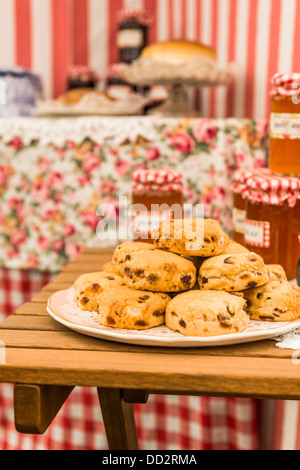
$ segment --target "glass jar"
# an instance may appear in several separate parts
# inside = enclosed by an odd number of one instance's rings
[[[69,90],[85,88],[95,89],[98,84],[100,79],[97,73],[93,70],[87,66],[73,66],[69,68],[67,82],[67,89]]]
[[[162,220],[177,219],[181,219],[184,215],[184,200],[182,176],[178,171],[169,169],[158,168],[158,169],[139,169],[132,173],[133,186],[132,191],[131,230],[132,238],[137,241],[141,241],[153,243],[153,232],[160,224]]]
[[[245,246],[250,250],[262,256],[266,264],[278,264],[282,265],[286,272],[288,279],[291,280],[296,278],[298,260],[300,257],[300,245],[299,241],[300,227],[300,179],[276,176],[271,174],[262,173],[247,179],[246,202],[245,239]]]
[[[244,235],[245,231],[246,207],[246,203],[245,194],[247,187],[246,183],[249,178],[253,176],[257,173],[257,169],[239,169],[234,173],[233,178],[232,190],[233,192],[233,209],[232,220],[233,230],[232,239],[236,242],[242,245],[245,245],[245,239]],[[265,170],[268,172],[270,170]]]
[[[118,18],[119,28],[117,38],[117,43],[119,51],[119,58],[120,62],[129,64],[138,59],[146,46],[148,46],[148,35],[149,27],[151,23],[151,19],[148,13],[143,10],[139,10],[129,9],[130,10],[119,11]]]
[[[128,83],[124,80],[122,72],[119,64],[111,64],[108,69],[106,76],[106,90],[109,95],[117,100],[121,99],[126,99],[132,93],[136,91],[136,87]]]
[[[276,74],[272,80],[274,87],[272,92],[271,105],[270,134],[269,161],[269,167],[272,173],[280,175],[300,176],[300,93],[300,74]]]

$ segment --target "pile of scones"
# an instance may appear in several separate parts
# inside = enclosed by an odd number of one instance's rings
[[[76,305],[82,310],[97,312],[98,322],[103,326],[123,329],[144,330],[164,325],[170,329],[186,336],[210,337],[242,332],[247,329],[250,320],[274,322],[290,322],[300,318],[300,288],[288,281],[284,269],[278,265],[266,265],[260,256],[230,239],[215,219],[179,219],[163,221],[153,235],[154,243],[138,242],[126,242],[117,247],[110,262],[104,265],[102,272],[86,274],[78,278],[74,284]]]

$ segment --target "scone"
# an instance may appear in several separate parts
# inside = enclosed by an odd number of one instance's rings
[[[90,273],[80,276],[75,282],[73,286],[75,291],[75,301],[78,307],[82,310],[93,311],[97,311],[98,307],[97,298],[98,294],[107,289],[123,286],[125,285],[124,280],[122,277],[114,273],[102,272],[97,272],[95,273]]]
[[[269,272],[270,276],[270,280],[286,281],[288,280],[287,275],[284,269],[281,265],[267,265],[267,268]]]
[[[118,246],[115,251],[113,255],[112,261],[114,272],[122,277],[124,274],[124,265],[125,261],[130,260],[131,254],[135,252],[143,250],[143,251],[148,250],[154,250],[155,248],[153,244],[141,242],[127,242]]]
[[[233,254],[244,253],[248,253],[250,252],[247,248],[240,244],[232,240],[230,240],[229,244],[226,249],[225,248],[224,254]]]
[[[177,219],[164,221],[160,224],[157,237],[153,242],[156,248],[182,255],[191,256],[208,257],[223,254],[230,241],[229,237],[225,234],[220,225],[216,220],[209,219],[193,218],[188,219]]]
[[[160,250],[148,251],[140,251],[132,253],[130,257],[124,264],[124,280],[126,285],[134,289],[156,292],[168,292],[166,293],[185,291],[191,289],[195,286],[197,278],[195,265],[192,262],[177,255]]]
[[[114,273],[114,269],[113,266],[112,261],[105,263],[102,268],[103,271],[109,273]]]
[[[145,330],[165,324],[165,312],[167,305],[171,299],[167,294],[136,291],[127,287],[121,287],[104,291],[98,295],[98,321],[101,325],[109,327],[126,329],[141,330]]]
[[[247,302],[246,311],[252,320],[275,322],[287,322],[297,320],[300,316],[300,307],[299,303],[300,289],[298,286],[292,284],[287,281],[274,281],[274,280],[261,287],[245,291],[244,295]]]
[[[222,255],[205,260],[202,265],[199,272],[199,285],[200,289],[209,290],[217,290],[229,292],[237,292],[242,291],[248,288],[254,288],[266,284],[269,280],[269,272],[262,258],[257,254],[249,252],[249,254],[236,254]]]
[[[250,320],[244,309],[245,305],[245,300],[241,297],[218,291],[207,291],[193,290],[174,297],[168,305],[166,311],[166,323],[167,327],[184,335],[189,336],[209,337],[239,333],[243,331],[248,327]]]

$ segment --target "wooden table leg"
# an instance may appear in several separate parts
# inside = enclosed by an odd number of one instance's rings
[[[108,444],[110,450],[139,450],[136,428],[135,424],[133,404],[126,403],[122,397],[122,393],[120,389],[104,389],[98,388],[98,395],[100,403],[104,425],[105,427]]]
[[[139,404],[146,404],[148,401],[149,396],[149,392],[145,390],[129,390],[123,389],[121,393],[123,398],[126,403]]]
[[[14,403],[15,425],[17,431],[26,434],[34,434],[39,435],[44,434],[47,429],[69,396],[74,387],[52,386],[28,385],[20,385],[22,384],[14,386]]]

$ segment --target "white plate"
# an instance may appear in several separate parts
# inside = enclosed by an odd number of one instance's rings
[[[163,326],[141,331],[109,328],[101,325],[97,322],[97,313],[93,312],[83,311],[78,308],[74,300],[74,288],[57,292],[50,297],[48,301],[47,310],[51,317],[60,323],[74,331],[85,335],[116,342],[139,345],[150,346],[175,347],[201,347],[229,345],[247,343],[265,339],[272,338],[285,334],[296,328],[300,327],[300,320],[288,323],[284,322],[276,323],[251,321],[249,327],[243,332],[239,333],[213,337],[188,337],[172,331],[165,326]]]

